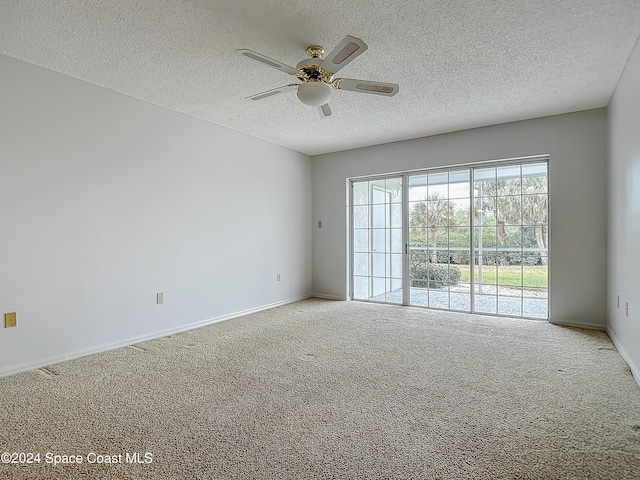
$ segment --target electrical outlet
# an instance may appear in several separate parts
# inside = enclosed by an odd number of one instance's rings
[[[161,292],[157,293],[157,304],[163,304],[164,302],[164,292]]]
[[[277,275],[277,282],[280,282],[281,280],[281,276],[279,272]]]
[[[17,325],[17,314],[16,312],[12,312],[10,313],[5,313],[5,328],[14,327]]]
[[[629,308],[628,301],[625,305],[625,309],[626,317],[630,316],[629,315]]]

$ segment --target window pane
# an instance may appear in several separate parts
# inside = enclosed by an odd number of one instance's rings
[[[429,306],[433,308],[448,309],[449,307],[449,296],[447,290],[443,291],[435,289],[431,289],[428,291],[429,301]]]
[[[526,288],[548,288],[548,274],[546,265],[524,265],[523,268],[523,286]]]
[[[385,180],[378,180],[369,182],[371,186],[371,203],[375,204],[388,203],[388,198],[389,196],[386,189],[386,184]]]
[[[391,253],[403,253],[402,233],[402,229],[391,229]]]
[[[386,272],[385,265],[385,253],[373,253],[372,256],[372,264],[373,266],[372,271],[372,275],[376,277],[384,277]]]
[[[385,245],[385,229],[371,229],[372,235],[372,252],[386,252]]]
[[[354,275],[358,275],[365,276],[369,275],[369,254],[357,253],[354,256]]]
[[[402,204],[392,204],[390,207],[391,211],[391,215],[390,226],[394,228],[402,228]]]
[[[355,229],[354,232],[354,252],[369,252],[369,231],[364,229]]]
[[[370,281],[368,277],[364,277],[354,276],[354,297],[358,299],[369,299]]]
[[[466,227],[449,228],[449,253],[451,257],[451,263],[463,265],[468,265],[470,261],[470,228]]]
[[[374,228],[384,228],[386,225],[386,215],[387,207],[384,205],[374,205],[370,208],[372,209],[372,213],[371,226]]]
[[[393,203],[400,203],[402,200],[402,183],[400,178],[394,179],[386,179],[386,191],[389,193],[388,198],[388,202]]]
[[[477,286],[475,294],[475,311],[482,313],[497,313],[497,296],[492,294],[482,293],[491,290],[484,286]]]
[[[513,266],[508,264],[508,261],[503,261],[504,265],[498,266],[498,284],[503,286],[520,287],[522,284],[522,267],[518,265]],[[505,258],[509,255],[505,252],[499,252],[500,256]]]
[[[391,268],[389,276],[395,278],[402,278],[402,254],[391,254]]]
[[[517,296],[504,297],[506,296],[498,296],[498,309],[497,313],[502,315],[521,316],[522,314],[522,299]]]
[[[428,174],[428,195],[430,198],[435,196],[439,198],[448,198],[448,173],[445,172],[443,173]]]
[[[497,168],[497,195],[512,195],[521,193],[521,188],[520,165],[510,165]]]
[[[386,291],[386,286],[387,280],[384,278],[377,278],[375,277],[371,279],[372,281],[372,286],[373,290],[372,294],[373,298],[379,301],[385,301],[384,295]],[[382,298],[374,298],[379,296],[382,296]]]
[[[458,171],[450,172],[449,177],[450,184],[449,185],[449,198],[453,199],[456,198],[470,198],[470,170],[462,170]]]
[[[354,206],[353,209],[353,216],[354,228],[368,228],[369,224],[369,207],[365,206]]]
[[[521,196],[510,195],[508,196],[497,197],[496,201],[497,205],[497,219],[505,225],[520,225],[522,217],[521,212]]]
[[[363,205],[368,203],[369,197],[369,186],[368,182],[358,182],[353,184],[353,199],[354,205]]]

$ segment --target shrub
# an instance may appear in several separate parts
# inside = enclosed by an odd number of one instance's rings
[[[521,265],[519,264],[528,265],[536,265],[540,264],[540,254],[536,252],[512,252],[509,256],[509,264],[514,265]]]
[[[461,278],[461,273],[459,268],[453,265],[425,263],[414,264],[411,269],[411,286],[421,288],[441,288],[446,286],[458,284]]]

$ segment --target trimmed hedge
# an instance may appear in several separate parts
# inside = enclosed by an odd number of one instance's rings
[[[422,263],[421,264],[413,265],[410,272],[411,278],[411,286],[421,288],[442,288],[446,286],[455,285],[460,281],[461,277],[460,269],[454,265]]]

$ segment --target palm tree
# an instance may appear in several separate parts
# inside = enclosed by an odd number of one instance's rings
[[[427,226],[427,206],[426,202],[422,201],[423,202],[416,202],[413,206],[410,213],[410,222],[411,228],[410,233],[413,235],[419,235],[423,234]]]
[[[433,264],[438,262],[437,252],[435,249],[437,242],[436,235],[438,227],[449,226],[451,225],[453,220],[455,207],[453,203],[449,200],[444,198],[438,193],[434,193],[429,196],[427,203],[427,226],[430,232],[430,244],[433,249],[431,261]]]
[[[523,180],[523,203],[522,208],[523,224],[533,226],[537,247],[543,253],[541,256],[541,263],[547,266],[548,232],[548,209],[546,189],[546,177],[528,177]]]
[[[493,211],[495,209],[494,213],[496,220],[498,242],[501,246],[505,246],[507,242],[506,224],[520,224],[521,210],[521,206],[519,197],[521,193],[520,178],[516,179],[509,179],[497,181],[493,180],[483,182],[482,188],[483,196],[479,201],[478,209]]]
[[[527,176],[522,178],[522,188],[520,184],[520,179],[512,179],[484,181],[482,185],[483,198],[479,199],[478,208],[486,211],[495,209],[498,241],[500,245],[506,245],[507,239],[505,224],[510,223],[516,225],[529,225],[533,227],[536,244],[541,253],[541,264],[547,265],[547,252],[548,244],[546,176]],[[496,203],[494,208],[493,198]]]
[[[455,221],[454,217],[455,209],[454,203],[437,193],[433,193],[424,201],[415,203],[412,208],[410,214],[411,234],[418,236],[425,235],[427,230],[429,231],[429,244],[433,249],[431,260],[432,263],[438,263],[437,253],[435,249],[437,245],[437,228],[440,227],[453,225]]]

